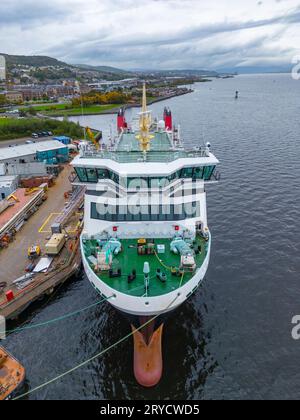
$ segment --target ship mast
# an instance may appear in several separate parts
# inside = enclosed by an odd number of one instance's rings
[[[149,150],[150,152],[150,145],[151,139],[155,137],[152,135],[150,135],[151,119],[151,111],[148,111],[147,106],[146,85],[144,82],[143,88],[142,111],[140,114],[140,120],[139,124],[140,132],[138,136],[135,137],[139,140],[141,150],[145,155]]]

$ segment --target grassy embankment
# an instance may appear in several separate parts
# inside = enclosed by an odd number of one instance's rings
[[[0,140],[7,140],[21,138],[26,137],[30,137],[33,132],[50,131],[55,135],[65,135],[70,137],[74,139],[78,139],[82,138],[83,134],[82,128],[77,124],[72,122],[47,119],[28,118],[24,119],[6,118],[0,118]]]
[[[56,104],[52,105],[46,105],[36,106],[32,107],[35,111],[49,117],[77,116],[82,115],[82,112],[86,115],[96,115],[104,113],[111,110],[120,108],[121,105],[116,104],[104,105],[94,105],[83,107],[83,112],[81,107],[75,107],[71,105],[65,104]],[[28,111],[28,108],[21,107],[20,109],[24,111]]]
[[[48,117],[57,117],[74,116],[86,115],[98,115],[114,111],[117,112],[124,104],[91,105],[82,107],[83,108],[71,105],[71,104],[46,104],[44,105],[39,105],[31,107],[33,109],[38,113],[42,114]],[[152,97],[148,97],[148,103],[154,102],[159,98]],[[24,111],[28,111],[29,107],[20,107],[20,110]]]

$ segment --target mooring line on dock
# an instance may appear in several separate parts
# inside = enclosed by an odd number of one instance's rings
[[[111,297],[103,299],[93,304],[76,311],[61,316],[41,323],[30,325],[23,327],[17,328],[12,330],[8,330],[5,332],[10,335],[14,333],[21,332],[21,331],[33,329],[45,326],[64,320],[81,313],[87,310],[95,307],[105,302],[114,297],[115,296],[111,296]]]
[[[136,334],[138,332],[157,319],[161,314],[161,313],[155,316],[141,326],[122,338],[96,355],[67,371],[48,381],[36,387],[21,395],[17,397],[13,398],[13,400],[19,400],[35,392],[44,388],[74,372],[83,367],[102,356],[106,353]],[[180,296],[179,292],[174,300],[166,307],[164,311],[168,310],[175,302]]]

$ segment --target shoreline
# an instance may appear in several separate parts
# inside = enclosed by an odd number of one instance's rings
[[[148,102],[149,107],[150,106],[155,103],[161,102],[177,97],[189,94],[195,92],[191,89],[188,91],[183,93],[179,93],[163,97],[160,97],[155,99]],[[42,116],[46,118],[54,118],[75,117],[82,117],[82,114],[74,113],[72,115],[72,112],[68,113],[62,113],[64,114],[59,113],[51,115],[46,115],[41,112],[40,111],[39,116]],[[120,108],[120,106],[107,110],[105,110],[100,112],[83,114],[83,116],[104,115],[110,115],[117,114]],[[132,104],[125,104],[122,106],[126,109],[139,108],[142,106],[140,104],[136,103]]]

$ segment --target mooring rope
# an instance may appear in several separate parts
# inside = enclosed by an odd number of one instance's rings
[[[113,297],[114,296],[109,296],[111,297],[105,298],[93,304],[76,311],[67,314],[50,320],[44,322],[17,328],[12,330],[7,330],[6,333],[10,335],[21,331],[34,329],[37,328],[47,326],[52,324],[69,318],[86,311],[97,306],[106,301],[107,301]]]
[[[138,332],[158,318],[162,314],[158,314],[138,328],[133,331],[99,353],[69,370],[42,384],[17,397],[13,398],[13,400],[19,400],[37,391],[46,387],[72,373],[85,366],[91,362],[102,356],[106,353],[136,334]],[[180,296],[180,292],[165,309],[165,311],[169,309],[175,302]]]
[[[154,251],[155,255],[158,260],[162,266],[166,269],[171,272],[172,271],[172,267],[168,267],[159,256],[155,250]]]

